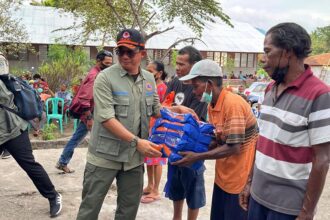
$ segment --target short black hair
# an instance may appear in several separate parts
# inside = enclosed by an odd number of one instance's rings
[[[154,64],[156,66],[156,70],[158,71],[162,71],[161,79],[164,80],[166,79],[167,75],[166,71],[165,73],[165,68],[163,62],[159,61],[154,61],[150,63]]]
[[[39,79],[41,79],[41,75],[39,74],[34,74],[33,77],[34,80]]]
[[[106,58],[104,57],[113,57],[113,54],[109,51],[105,50],[101,50],[100,53],[99,51],[96,57],[96,60],[98,61],[102,61]]]
[[[268,30],[266,34],[267,35],[271,34],[272,42],[275,46],[284,49],[288,51],[292,50],[296,56],[300,59],[308,57],[312,50],[311,49],[311,40],[310,36],[304,28],[299,25],[295,23],[281,23],[277,25]]]
[[[192,64],[193,64],[201,60],[202,60],[202,56],[201,54],[195,47],[191,46],[187,46],[185,47],[184,47],[178,51],[179,56],[180,55],[183,55],[188,54],[189,56],[189,63]]]
[[[223,84],[223,77],[217,76],[218,77],[202,76],[198,76],[196,79],[206,83],[207,82],[210,80],[214,82],[216,86],[221,87]]]

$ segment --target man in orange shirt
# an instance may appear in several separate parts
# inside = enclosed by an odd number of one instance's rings
[[[204,153],[184,152],[180,153],[185,157],[177,162],[173,163],[173,165],[187,166],[198,160],[213,159],[217,159],[216,164],[215,181],[213,193],[211,213],[211,220],[243,220],[247,218],[247,213],[239,206],[238,195],[243,189],[248,179],[254,161],[256,138],[257,140],[257,123],[249,105],[242,97],[227,90],[222,88],[222,82],[223,74],[218,64],[211,60],[201,60],[195,64],[187,76],[180,78],[180,80],[192,80],[193,89],[194,94],[202,101],[209,103],[208,110],[209,121],[215,126],[216,141],[210,145],[210,150]]]

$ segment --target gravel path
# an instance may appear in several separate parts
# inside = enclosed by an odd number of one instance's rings
[[[18,166],[16,162],[12,159],[0,160],[0,177],[0,205],[1,209],[0,214],[0,220],[42,220],[49,219],[48,215],[49,207],[48,201],[43,198],[36,190],[29,178],[26,175]],[[62,193],[64,207],[61,215],[55,218],[59,220],[74,220],[78,210],[81,199],[83,173],[85,162],[86,148],[77,148],[72,161],[70,165],[77,171],[73,174],[67,175],[60,174],[54,167],[57,160],[62,150],[60,149],[54,149],[34,150],[35,159],[42,164],[48,173],[58,191]],[[170,220],[172,216],[172,204],[167,198],[165,198],[150,204],[141,204],[138,213],[137,220],[147,220],[151,219],[164,220]],[[205,179],[207,194],[207,205],[200,210],[199,219],[204,220],[209,219],[210,207],[210,202],[213,188],[214,170],[214,160],[206,162],[207,169]],[[330,220],[330,175],[328,175],[326,185],[319,204],[316,220]],[[104,220],[113,219],[115,208],[116,196],[115,185],[109,191],[101,211],[99,219]],[[161,188],[163,188],[166,179],[162,177]],[[186,219],[186,209],[184,209],[185,214],[183,219]],[[163,175],[165,176],[166,170],[164,169]]]

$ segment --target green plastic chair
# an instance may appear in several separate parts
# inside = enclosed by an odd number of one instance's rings
[[[64,99],[56,97],[55,98],[51,98],[47,99],[45,103],[47,120],[47,124],[49,124],[51,119],[55,119],[59,121],[60,131],[62,135],[63,133],[63,115],[64,103]],[[61,112],[59,112],[58,106],[60,102],[61,108]],[[50,107],[51,107],[51,112],[49,111]],[[51,103],[51,106],[50,105]]]

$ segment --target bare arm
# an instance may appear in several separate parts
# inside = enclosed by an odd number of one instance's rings
[[[329,170],[330,156],[330,143],[323,143],[325,144],[316,145],[312,146],[313,150],[313,155],[312,168],[307,185],[307,189],[304,197],[302,210],[296,220],[306,220],[312,219],[315,213],[315,209],[322,192],[325,182],[328,170]]]
[[[219,145],[211,150],[203,153],[197,153],[189,151],[185,152],[180,152],[180,153],[183,157],[182,159],[173,163],[172,164],[172,165],[185,166],[189,166],[193,163],[200,160],[214,159],[218,159],[228,157],[235,154],[238,154],[240,151],[241,144],[236,144],[230,145],[226,144],[224,145]]]
[[[238,200],[239,198],[239,204],[243,210],[248,211],[249,200],[250,196],[250,190],[252,182],[253,177],[253,173],[254,169],[253,166],[252,166],[246,183],[243,189],[239,194]],[[255,164],[255,158],[254,156],[254,160],[253,164]]]
[[[198,159],[199,160],[214,159],[218,159],[228,157],[235,154],[239,154],[240,150],[241,144],[226,144],[224,145],[218,145],[213,149],[209,151],[202,153],[199,154]]]

